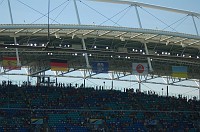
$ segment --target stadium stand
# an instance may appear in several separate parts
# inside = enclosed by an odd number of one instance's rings
[[[200,101],[183,98],[169,97],[159,96],[153,93],[149,92],[147,94],[141,93],[132,89],[125,89],[125,91],[99,89],[97,88],[77,88],[70,86],[59,85],[58,87],[52,86],[32,86],[24,85],[20,86],[14,85],[10,82],[4,82],[0,87],[0,132],[9,131],[17,131],[21,132],[32,131],[41,131],[60,132],[64,131],[77,132],[100,131],[105,132],[135,132],[139,131],[143,132],[150,131],[183,132],[181,131],[195,132],[200,131]]]

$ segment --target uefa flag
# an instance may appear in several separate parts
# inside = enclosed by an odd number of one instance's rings
[[[147,75],[148,73],[148,64],[146,63],[132,63],[132,73],[136,75]]]
[[[187,72],[187,67],[185,66],[172,66],[172,77],[186,78],[188,77]]]
[[[2,64],[4,69],[13,70],[21,70],[21,67],[17,65],[17,58],[15,57],[3,57],[3,61]]]
[[[50,62],[51,70],[52,71],[67,71],[68,69],[68,65],[67,60],[53,59],[52,58]]]
[[[108,73],[109,67],[109,65],[107,61],[95,61],[97,62],[92,62],[92,71],[95,73]]]

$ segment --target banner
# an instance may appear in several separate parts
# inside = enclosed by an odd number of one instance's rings
[[[13,70],[21,70],[21,67],[19,66],[17,66],[17,58],[15,57],[3,57],[3,60],[2,65],[4,69]]]
[[[172,66],[172,77],[186,78],[188,77],[187,72],[187,67],[185,66]]]
[[[103,124],[103,120],[101,119],[90,119],[90,124],[100,125]]]
[[[37,124],[35,125],[43,124],[43,119],[39,118],[32,118],[31,120],[31,124]]]
[[[97,62],[92,62],[92,71],[95,73],[108,73],[109,67],[109,66],[108,62],[104,61],[95,61]]]
[[[50,62],[51,70],[52,71],[68,71],[68,65],[67,60],[53,59],[52,58]]]
[[[151,121],[151,119],[147,121],[147,125],[154,126],[156,126],[158,122],[157,120],[152,119]]]
[[[132,63],[132,73],[136,75],[147,75],[148,73],[148,64],[146,63]]]

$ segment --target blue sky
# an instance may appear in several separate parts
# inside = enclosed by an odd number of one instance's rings
[[[91,25],[95,24],[96,25],[121,26],[138,28],[139,27],[134,7],[129,7],[129,5],[122,5],[105,3],[97,2],[93,2],[86,0],[77,1],[78,8],[80,15],[82,25],[83,24]],[[157,10],[145,8],[138,8],[139,12],[142,22],[143,28],[156,29],[161,30],[171,24],[177,21],[179,21],[171,26],[176,30],[171,30],[171,28],[167,28],[166,30],[186,33],[192,34],[196,34],[194,26],[191,17],[186,15]],[[10,0],[12,9],[13,19],[15,24],[47,24],[47,18],[42,15],[47,13],[48,0]],[[75,11],[73,3],[73,0],[51,0],[50,10],[54,10],[50,14],[50,18],[51,18],[61,24],[77,24],[77,20]],[[200,0],[143,0],[137,1],[140,2],[169,7],[191,11],[195,12],[200,13]],[[6,0],[0,0],[0,13],[1,11],[0,20],[0,24],[11,24],[9,13],[8,5]],[[195,18],[196,24],[200,33],[200,19]],[[119,83],[115,86],[119,87],[123,87],[125,83]],[[189,93],[195,95],[199,95],[197,90]],[[194,89],[186,89],[180,92],[184,93]],[[175,93],[178,90],[174,88],[170,90]],[[127,87],[133,85],[130,83],[126,83]],[[57,23],[51,20],[50,19],[50,23],[56,24]],[[94,84],[102,84],[102,80]],[[111,83],[107,81],[106,84],[110,86]],[[9,78],[9,76],[4,76],[3,79]],[[108,18],[112,18],[112,21],[108,21]],[[75,79],[72,79],[76,82],[80,82]],[[154,86],[148,85],[149,87],[154,88]],[[143,87],[148,89],[146,85]],[[156,89],[161,91],[161,86],[160,89]]]
[[[91,25],[93,24],[100,25],[98,24],[114,26],[139,27],[134,7],[129,7],[129,5],[122,5],[105,3],[97,2],[93,2],[86,0],[81,1],[77,0],[78,7],[82,24],[87,24]],[[141,18],[143,28],[158,29],[162,30],[164,28],[179,20],[180,21],[171,26],[176,29],[174,30],[168,28],[165,30],[187,33],[196,34],[191,17],[185,17],[185,15],[158,10],[151,9],[147,8],[138,8]],[[48,9],[48,0],[10,0],[12,9],[13,19],[15,24],[30,24],[32,23],[36,24],[47,23],[47,17],[43,17],[42,14],[46,14]],[[57,22],[63,24],[77,24],[77,20],[73,3],[73,0],[50,0],[51,3],[50,10],[54,10],[50,14],[50,19],[51,17],[50,23],[56,24]],[[198,0],[166,0],[168,1],[160,0],[141,0],[137,2],[147,3],[157,5],[192,11],[200,13],[200,7],[199,9],[200,1]],[[9,13],[8,7],[7,0],[0,0],[0,12],[2,13],[0,21],[0,24],[11,23]],[[200,28],[200,19],[195,18],[198,28]],[[113,17],[111,22],[107,19]],[[119,23],[118,25],[114,23],[113,22]],[[55,22],[51,20],[57,21]],[[119,13],[118,15],[115,14]],[[112,16],[116,15],[115,17]]]

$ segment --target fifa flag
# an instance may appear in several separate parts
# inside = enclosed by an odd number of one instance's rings
[[[53,59],[50,60],[51,71],[67,71],[68,69],[68,65],[67,60]]]
[[[172,77],[186,78],[188,77],[187,72],[187,67],[185,66],[172,66]]]
[[[95,61],[97,62],[92,62],[92,71],[95,73],[108,73],[109,67],[109,66],[108,62],[104,61]]]
[[[147,75],[148,73],[148,64],[146,63],[132,63],[132,73],[136,75]]]
[[[4,69],[13,70],[21,70],[21,67],[17,65],[17,58],[15,57],[3,57],[3,60],[2,65]]]

